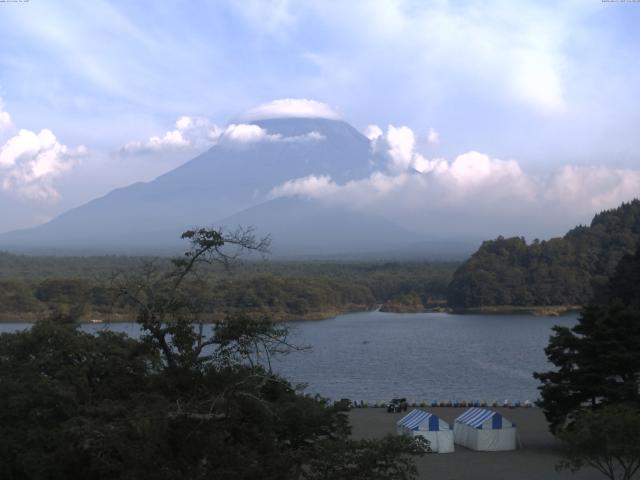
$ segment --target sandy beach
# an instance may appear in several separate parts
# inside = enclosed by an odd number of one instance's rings
[[[605,478],[594,469],[586,469],[575,474],[565,470],[558,472],[554,468],[560,459],[558,443],[548,431],[546,422],[541,410],[537,408],[521,408],[515,409],[495,408],[505,417],[517,425],[521,448],[515,451],[499,452],[476,452],[457,445],[455,453],[445,454],[429,454],[416,459],[421,479],[456,480],[470,479],[485,480],[535,480],[556,479],[595,480]],[[383,408],[353,409],[349,414],[354,438],[372,438],[381,437],[389,433],[395,433],[395,424],[404,414],[387,413]],[[429,407],[424,409],[432,412],[451,424],[466,408]]]

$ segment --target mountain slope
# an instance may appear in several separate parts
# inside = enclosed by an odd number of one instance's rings
[[[275,256],[358,254],[389,252],[399,249],[405,249],[420,239],[419,235],[408,231],[382,218],[327,205],[317,200],[294,197],[275,199],[235,214],[221,221],[220,224],[230,228],[240,225],[253,225],[258,232],[269,232],[273,240],[272,251]]]
[[[523,238],[501,238],[484,242],[477,252],[457,270],[449,287],[448,300],[450,305],[456,307],[472,307],[506,305],[521,306],[546,305],[584,305],[601,292],[608,279],[624,255],[634,253],[640,242],[640,201],[636,199],[617,208],[597,214],[588,227],[580,226],[571,230],[563,237],[540,242],[536,240],[528,246]]]
[[[185,228],[194,225],[212,225],[236,213],[264,202],[272,188],[290,179],[310,175],[328,175],[340,182],[365,176],[372,170],[370,146],[367,138],[345,122],[318,118],[281,118],[252,122],[266,131],[269,135],[260,141],[234,141],[224,138],[207,152],[148,183],[139,183],[113,191],[102,197],[64,213],[46,224],[33,228],[0,235],[0,247],[16,250],[45,249],[125,250],[169,248],[179,245],[178,236]],[[269,224],[263,226],[269,232]]]

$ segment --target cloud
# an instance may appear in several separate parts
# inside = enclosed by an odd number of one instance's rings
[[[429,144],[438,144],[439,142],[439,134],[435,129],[431,128],[429,128],[427,135],[427,140]]]
[[[230,124],[223,130],[218,140],[227,144],[242,144],[262,142],[299,142],[324,140],[325,136],[315,130],[304,134],[292,136],[284,136],[280,134],[270,134],[266,129],[254,124],[244,124]]]
[[[546,189],[544,200],[551,204],[562,205],[574,207],[573,203],[576,203],[575,207],[593,211],[597,211],[615,206],[621,202],[640,197],[640,170],[613,168],[602,166],[581,166],[567,165],[558,169],[551,177]],[[574,199],[574,202],[567,205],[567,198]]]
[[[244,143],[252,143],[262,141],[276,141],[282,138],[280,134],[272,135],[268,134],[266,130],[257,125],[251,124],[230,124],[225,130],[222,136],[222,138],[231,142]]]
[[[286,196],[307,196],[315,198],[325,197],[336,192],[340,187],[333,182],[329,176],[318,176],[312,175],[306,177],[290,180],[277,187],[272,190],[271,195],[274,198]]]
[[[11,118],[9,114],[9,113],[4,110],[4,106],[1,97],[0,99],[0,133],[8,129],[13,126]]]
[[[253,108],[241,115],[241,120],[249,122],[266,119],[279,118],[320,118],[337,120],[342,117],[327,104],[313,100],[305,99],[282,99],[263,104]]]
[[[243,123],[232,123],[223,128],[212,124],[207,118],[199,117],[181,116],[175,123],[175,128],[166,132],[161,136],[153,136],[145,141],[131,141],[118,150],[122,155],[131,155],[174,152],[179,151],[203,150],[219,143],[229,146],[255,143],[260,142],[295,142],[324,140],[324,136],[315,130],[305,134],[294,136],[284,136],[280,134],[271,134],[258,125]]]
[[[378,146],[379,153],[387,156],[387,170],[378,170],[367,177],[339,184],[329,177],[313,175],[287,181],[272,190],[270,197],[293,196],[309,197],[345,207],[382,215],[411,229],[440,235],[494,236],[499,233],[516,235],[543,236],[550,233],[558,234],[576,224],[585,222],[597,211],[613,207],[640,196],[640,170],[611,168],[603,166],[586,166],[566,165],[547,175],[539,176],[526,173],[517,161],[497,159],[474,150],[458,155],[451,161],[444,159],[428,159],[415,151],[415,136],[410,128],[389,126],[385,134],[381,129],[370,128],[372,141],[382,141]]]
[[[271,193],[273,197],[299,195],[315,198],[325,198],[329,196],[343,196],[343,200],[360,205],[375,203],[384,197],[384,201],[393,204],[398,195],[406,196],[408,191],[424,194],[431,202],[435,201],[434,195],[438,197],[437,203],[444,204],[460,203],[465,205],[469,199],[480,197],[472,201],[487,204],[509,197],[515,197],[530,200],[535,196],[535,180],[527,176],[516,161],[495,159],[478,152],[472,151],[459,155],[452,162],[442,159],[428,160],[420,156],[428,166],[421,171],[413,169],[398,170],[396,163],[392,159],[392,168],[390,172],[376,171],[366,178],[350,181],[342,185],[336,184],[330,177],[313,175],[288,181],[274,188]],[[414,197],[410,203],[402,205],[401,209],[424,208],[424,199]]]
[[[385,86],[389,102],[379,99],[378,103],[393,107],[393,99],[400,100],[403,108],[412,102],[424,111],[430,106],[452,101],[462,104],[481,99],[510,107],[521,106],[535,114],[553,115],[567,111],[575,91],[575,84],[587,85],[591,79],[579,78],[585,63],[600,59],[606,50],[589,48],[597,37],[602,42],[612,42],[605,29],[598,31],[591,26],[590,15],[602,15],[593,5],[586,6],[577,2],[488,2],[474,1],[460,2],[395,0],[371,2],[350,2],[336,10],[334,2],[301,3],[290,9],[293,16],[301,22],[313,20],[315,28],[332,38],[331,46],[307,53],[306,57],[318,67],[327,91],[344,90],[351,96],[363,93],[361,99],[370,96],[370,88]]]
[[[377,125],[368,125],[366,129],[365,130],[364,134],[370,141],[374,141],[383,136],[383,130]]]
[[[12,191],[25,198],[37,200],[49,200],[59,198],[59,194],[52,184],[52,180],[72,168],[80,157],[87,155],[88,151],[83,145],[72,149],[60,143],[49,129],[43,129],[37,134],[31,131],[23,129],[5,143],[0,149],[0,176],[2,189],[6,191]]]
[[[510,76],[510,82],[509,86],[514,96],[545,113],[560,113],[566,111],[567,105],[559,65],[560,61],[553,56],[551,52],[528,47],[510,52],[514,61]]]
[[[396,127],[390,125],[387,130],[386,139],[388,146],[388,154],[391,160],[391,168],[395,170],[405,170],[412,166],[414,161],[415,136],[412,130],[406,126]]]
[[[412,129],[406,126],[397,127],[392,125],[388,126],[386,133],[377,125],[369,125],[364,133],[370,140],[373,153],[385,155],[388,161],[387,167],[391,170],[398,172],[410,169],[414,169],[418,171],[423,172],[436,168],[437,162],[429,161],[420,154],[415,151],[416,141],[416,136]],[[432,133],[430,129],[429,136]]]
[[[203,149],[215,143],[222,134],[223,130],[216,126],[211,124],[207,118],[199,117],[181,116],[175,123],[175,128],[166,132],[161,136],[153,136],[145,141],[132,141],[128,143],[119,150],[121,154],[128,155],[170,152],[174,151]]]

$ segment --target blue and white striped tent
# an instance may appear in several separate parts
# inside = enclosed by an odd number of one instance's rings
[[[397,433],[413,436],[421,436],[428,440],[432,451],[439,453],[448,453],[454,451],[453,432],[449,424],[432,413],[417,409],[410,412],[397,422]]]
[[[514,450],[516,447],[516,426],[496,411],[479,408],[471,408],[455,419],[454,428],[454,435],[455,443],[474,450],[492,451],[503,450]]]

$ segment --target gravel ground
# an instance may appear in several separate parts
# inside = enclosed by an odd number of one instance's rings
[[[548,431],[546,422],[541,410],[537,408],[523,408],[515,409],[495,408],[505,417],[517,425],[521,448],[515,451],[497,452],[477,452],[455,445],[456,453],[444,454],[429,454],[416,459],[421,479],[456,480],[470,479],[479,480],[544,480],[548,479],[601,480],[605,478],[594,469],[586,469],[574,474],[569,471],[556,472],[555,467],[560,458],[558,443]],[[385,409],[379,408],[353,409],[349,414],[354,438],[372,438],[381,437],[389,433],[395,433],[395,424],[404,414],[387,413]],[[432,412],[451,424],[455,418],[466,410],[463,408],[432,407],[424,409]]]

